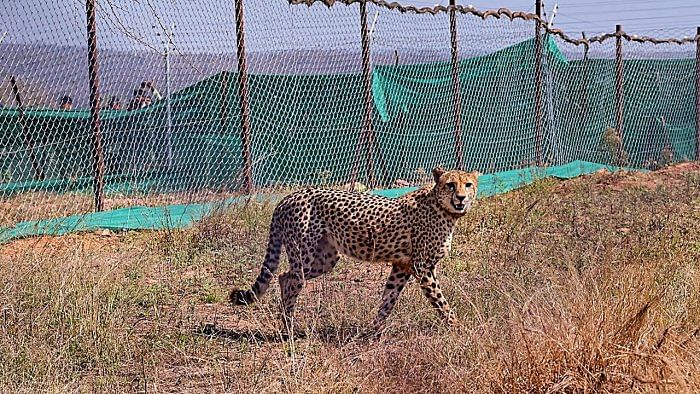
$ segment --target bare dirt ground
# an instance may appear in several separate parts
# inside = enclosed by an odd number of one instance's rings
[[[278,314],[279,290],[275,280],[263,301],[246,308],[231,308],[225,300],[230,288],[250,286],[263,257],[272,205],[266,204],[230,211],[183,231],[76,234],[19,240],[0,247],[0,391],[7,392],[439,392],[657,392],[691,392],[700,390],[700,164],[686,163],[649,173],[598,173],[567,181],[545,180],[515,192],[480,201],[456,229],[452,255],[442,263],[440,275],[445,293],[460,317],[458,328],[444,328],[414,284],[406,289],[380,340],[362,338],[373,317],[389,267],[343,261],[332,274],[310,281],[299,300],[299,336],[289,339],[282,338]]]

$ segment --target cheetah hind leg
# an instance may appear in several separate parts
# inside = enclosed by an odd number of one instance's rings
[[[317,244],[314,253],[314,259],[311,264],[304,267],[304,278],[308,280],[318,277],[333,270],[335,267],[339,260],[339,254],[336,242],[330,234],[326,233]]]
[[[309,258],[302,258],[308,251],[303,252],[296,256],[290,257],[290,271],[280,275],[278,279],[280,285],[282,304],[282,313],[283,329],[286,334],[291,334],[293,330],[293,317],[296,300],[300,292],[303,288],[306,280],[315,278],[333,270],[339,260],[339,253],[335,241],[330,234],[325,234],[320,239],[313,250],[313,260],[309,261]],[[300,265],[303,275],[299,272]]]
[[[278,277],[281,292],[282,322],[282,331],[283,335],[290,336],[294,334],[294,320],[293,315],[297,297],[304,285],[304,281],[302,275],[298,272],[292,271],[285,272]]]

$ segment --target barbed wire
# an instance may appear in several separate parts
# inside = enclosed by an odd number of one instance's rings
[[[448,13],[453,11],[464,14],[472,14],[485,20],[490,17],[498,19],[505,16],[511,20],[518,19],[535,22],[548,33],[559,37],[570,44],[588,46],[592,43],[601,42],[619,36],[629,41],[642,42],[648,42],[653,44],[672,43],[681,45],[696,42],[700,36],[677,38],[658,38],[641,35],[623,33],[610,33],[593,36],[589,38],[574,38],[560,29],[548,27],[548,22],[534,13],[519,11],[513,11],[507,8],[503,8],[481,11],[470,5],[466,6],[459,5],[449,6],[437,5],[433,7],[418,7],[410,5],[403,5],[397,2],[389,2],[382,0],[288,0],[290,4],[311,6],[316,3],[321,3],[329,7],[339,4],[350,5],[357,3],[370,3],[382,8],[398,11],[402,13],[429,14],[435,15],[442,13]]]

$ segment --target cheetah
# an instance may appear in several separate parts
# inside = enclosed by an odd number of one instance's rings
[[[404,287],[413,276],[417,279],[424,294],[449,326],[457,320],[442,292],[435,273],[438,262],[449,253],[455,224],[472,206],[477,194],[478,172],[450,171],[437,167],[432,171],[434,183],[395,199],[363,193],[321,189],[308,189],[292,193],[279,202],[273,213],[266,253],[259,275],[249,290],[232,290],[229,301],[234,305],[249,305],[265,294],[278,267],[283,245],[289,259],[289,271],[278,276],[281,291],[283,324],[289,330],[297,298],[306,281],[332,271],[342,254],[358,261],[391,263],[392,267],[373,326],[380,329],[393,308]]]

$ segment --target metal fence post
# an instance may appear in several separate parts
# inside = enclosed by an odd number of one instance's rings
[[[700,27],[697,27],[695,41],[696,39],[696,58],[695,81],[695,97],[696,101],[695,118],[696,123],[695,128],[696,132],[695,147],[695,160],[700,160]]]
[[[93,139],[93,153],[94,191],[95,211],[103,211],[104,205],[104,159],[100,117],[99,71],[99,66],[97,56],[97,44],[96,21],[95,13],[96,11],[95,0],[86,0],[88,52],[89,83],[90,87],[91,132]]]
[[[244,15],[243,0],[235,0],[236,23],[237,39],[237,51],[239,86],[239,97],[241,120],[242,153],[243,167],[244,189],[246,193],[253,193],[252,163],[251,142],[250,119],[249,96],[248,74],[247,69],[245,46]]]
[[[364,129],[366,148],[366,154],[368,187],[372,188],[376,185],[373,159],[375,143],[375,138],[372,120],[373,103],[372,92],[372,81],[370,55],[370,41],[368,32],[367,15],[367,5],[366,1],[359,2],[360,10],[361,35],[362,47],[362,59],[364,92]]]
[[[18,110],[19,120],[22,130],[24,142],[26,146],[34,173],[35,180],[44,180],[45,176],[43,171],[37,159],[35,154],[31,132],[27,126],[23,103],[19,89],[15,77],[11,75],[10,81],[12,88],[14,97]]]
[[[457,169],[463,169],[464,165],[463,160],[462,123],[461,116],[461,95],[460,68],[458,54],[457,29],[456,22],[456,0],[450,0],[449,22],[450,22],[451,49],[452,61],[452,83],[454,110],[455,140],[455,145],[456,165]]]
[[[616,73],[616,82],[615,86],[616,90],[616,115],[615,119],[616,123],[616,132],[619,139],[619,143],[617,147],[617,165],[623,165],[623,145],[624,141],[623,132],[623,119],[624,101],[623,70],[622,37],[623,34],[622,25],[616,25],[616,55],[615,59]]]
[[[542,56],[541,25],[541,20],[537,19],[535,23],[535,80],[535,143],[536,163],[539,167],[543,165],[542,139],[543,118],[542,99]],[[536,15],[541,19],[541,0],[536,0]]]

